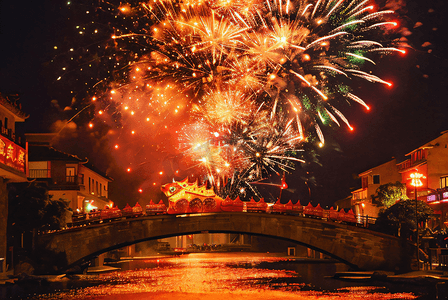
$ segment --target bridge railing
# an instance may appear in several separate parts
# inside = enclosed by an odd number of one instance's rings
[[[358,224],[362,226],[367,228],[371,225],[374,225],[376,223],[376,219],[378,218],[367,216],[357,216]]]

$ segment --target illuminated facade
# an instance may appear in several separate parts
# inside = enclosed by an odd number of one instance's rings
[[[6,269],[7,243],[8,198],[8,193],[7,184],[11,182],[23,182],[27,181],[26,174],[26,164],[27,154],[26,149],[22,146],[20,137],[16,137],[15,122],[24,122],[28,116],[22,111],[15,96],[7,97],[0,94],[0,277],[5,277]]]
[[[408,198],[415,198],[414,190],[411,185],[411,173],[417,170],[426,178],[421,179],[422,185],[417,191],[417,199],[426,201],[433,208],[438,220],[435,220],[433,226],[438,226],[445,227],[448,219],[447,213],[448,209],[447,203],[448,201],[448,130],[441,133],[439,137],[427,143],[407,154],[408,159],[398,165],[402,178],[402,182],[407,184]]]
[[[421,180],[422,186],[417,189],[417,198],[420,200],[426,200],[429,204],[433,204],[433,208],[441,214],[442,222],[447,219],[446,213],[448,209],[436,204],[443,202],[445,194],[448,203],[448,193],[448,130],[441,133],[440,136],[404,155],[409,158],[397,164],[395,159],[361,173],[358,175],[361,179],[362,187],[352,193],[351,208],[354,208],[357,214],[362,214],[362,209],[361,204],[365,202],[364,215],[374,216],[378,208],[371,204],[371,195],[374,195],[377,188],[382,184],[400,182],[406,185],[407,196],[411,199],[415,198],[415,190],[411,183],[412,181],[411,174],[417,171],[424,176]]]
[[[402,177],[402,182],[407,184],[408,198],[414,198],[414,190],[411,185],[410,174],[416,170],[427,178],[422,180],[423,186],[419,189],[417,197],[421,200],[426,199],[426,196],[438,189],[447,187],[448,183],[448,130],[441,133],[439,137],[406,154],[410,158],[397,165]]]
[[[361,188],[352,192],[352,201],[351,206],[354,210],[355,214],[376,217],[378,214],[380,208],[372,203],[372,198],[379,186],[388,183],[394,183],[401,180],[401,176],[398,171],[396,160],[394,157],[393,159],[385,163],[361,173],[358,175],[361,180],[362,186]]]
[[[87,158],[83,159],[71,154],[65,153],[56,149],[45,143],[41,144],[35,143],[36,137],[40,134],[27,134],[26,136],[29,143],[29,169],[28,178],[43,182],[48,185],[49,193],[53,198],[66,200],[73,211],[87,211],[93,208],[103,209],[107,205],[109,206],[114,204],[108,199],[109,183],[112,179],[89,163]]]

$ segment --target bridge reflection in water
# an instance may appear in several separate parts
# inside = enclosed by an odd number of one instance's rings
[[[210,213],[190,215],[164,215],[126,220],[73,229],[39,236],[36,242],[36,253],[42,253],[43,262],[54,266],[59,272],[63,272],[70,267],[92,259],[102,253],[147,240],[205,232],[214,233],[239,233],[272,237],[288,240],[316,250],[341,261],[354,268],[363,269],[382,269],[395,270],[401,266],[410,266],[409,258],[401,253],[410,253],[408,244],[402,244],[399,239],[363,228],[317,219],[295,216],[249,213]]]

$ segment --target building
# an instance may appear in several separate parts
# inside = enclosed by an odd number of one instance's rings
[[[376,206],[372,201],[378,187],[381,185],[389,183],[401,182],[401,176],[398,171],[396,160],[394,157],[393,159],[387,162],[363,172],[358,175],[361,180],[362,186],[361,188],[352,192],[352,197],[351,206],[354,210],[355,214],[360,215],[376,217],[378,214],[380,207]]]
[[[16,100],[13,100],[0,94],[0,161],[1,165],[0,172],[0,177],[6,178],[11,181],[19,182],[23,181],[26,168],[26,151],[22,144],[21,137],[16,136],[15,125],[18,122],[24,122],[28,116],[20,110]]]
[[[110,206],[114,204],[109,198],[109,183],[113,180],[92,165],[87,158],[82,159],[72,154],[65,153],[56,149],[51,146],[51,140],[55,134],[26,134],[29,152],[28,173],[28,178],[45,183],[48,187],[49,195],[57,199],[62,199],[66,200],[73,211],[89,211],[94,208],[102,209],[106,206]]]
[[[399,171],[402,177],[402,183],[406,183],[407,187],[407,196],[412,199],[416,197],[420,200],[426,201],[434,210],[437,219],[433,226],[447,227],[445,223],[448,218],[447,214],[448,208],[446,204],[448,196],[448,131],[442,132],[440,136],[406,154],[409,158],[398,165]],[[411,185],[411,173],[418,171],[424,176],[421,180],[422,186],[416,189]]]
[[[408,198],[415,198],[414,189],[411,185],[410,174],[417,171],[425,176],[422,181],[423,186],[418,189],[417,197],[422,200],[426,199],[426,196],[438,189],[444,188],[448,186],[448,130],[441,133],[441,135],[435,139],[406,154],[409,158],[398,165],[398,169],[401,175],[401,182],[407,184]]]
[[[434,210],[439,214],[442,223],[446,221],[448,208],[444,208],[443,199],[444,191],[448,189],[448,130],[441,133],[439,137],[430,141],[406,154],[407,159],[399,163],[394,159],[383,164],[358,174],[361,180],[362,187],[352,193],[352,197],[349,204],[359,216],[363,214],[376,217],[379,209],[379,208],[372,204],[372,196],[380,185],[388,183],[394,183],[398,181],[406,185],[406,190],[407,196],[411,199],[415,199],[416,195],[419,200],[424,200],[433,205]],[[415,189],[411,184],[411,174],[419,171],[423,176],[421,181],[422,186]]]
[[[7,231],[8,209],[8,193],[7,184],[10,182],[23,182],[27,181],[26,174],[26,168],[27,152],[21,143],[21,138],[16,136],[15,124],[18,122],[24,122],[28,117],[22,110],[15,97],[7,97],[0,94],[0,277],[4,277],[7,270],[6,264],[7,248]]]

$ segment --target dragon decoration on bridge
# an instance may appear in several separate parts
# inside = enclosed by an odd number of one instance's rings
[[[168,210],[162,200],[158,205],[152,202],[146,206],[146,215],[166,214],[210,213],[221,212],[248,212],[282,214],[286,214],[298,216],[305,216],[314,218],[318,218],[351,224],[355,224],[360,222],[351,209],[346,213],[342,208],[339,212],[332,207],[328,210],[323,209],[319,204],[314,208],[311,203],[303,207],[298,199],[294,204],[290,199],[286,204],[282,204],[278,198],[276,203],[269,204],[265,202],[263,198],[256,202],[252,197],[250,201],[242,201],[238,196],[233,200],[228,196],[224,199],[216,195],[213,189],[209,189],[206,185],[199,186],[197,181],[193,183],[189,183],[187,178],[181,181],[166,184],[161,187],[162,192],[168,197]]]
[[[181,181],[166,184],[161,187],[162,192],[168,197],[169,202],[168,213],[186,213],[209,212],[220,212],[223,199],[215,194],[214,189],[208,189],[206,185],[198,186],[198,182],[190,183],[188,182],[188,178]]]

